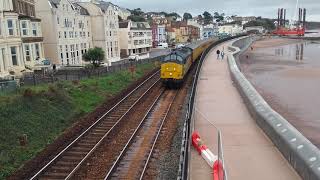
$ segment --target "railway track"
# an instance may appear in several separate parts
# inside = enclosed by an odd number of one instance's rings
[[[70,179],[77,170],[99,146],[108,136],[111,132],[115,130],[117,126],[130,110],[159,82],[159,70],[149,78],[142,83],[125,97],[118,103],[101,117],[92,125],[72,142],[56,156],[39,171],[35,175],[31,177],[31,180],[36,179]]]
[[[177,94],[177,91],[171,90],[163,90],[153,103],[152,105],[143,118],[142,118],[140,123],[126,144],[123,144],[123,149],[119,153],[119,155],[104,179],[106,180],[113,179],[142,179],[143,177],[152,154],[156,143],[160,134],[164,123],[170,110],[172,104]]]

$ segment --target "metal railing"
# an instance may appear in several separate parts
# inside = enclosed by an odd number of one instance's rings
[[[136,61],[130,61],[127,59],[121,61],[116,63],[113,63],[113,65],[108,67],[100,67],[95,69],[77,68],[75,69],[67,68],[53,72],[49,72],[43,73],[45,72],[33,73],[25,73],[20,82],[22,86],[23,85],[34,85],[53,83],[59,81],[76,81],[86,79],[93,77],[97,77],[104,76],[109,75],[107,74],[118,72],[127,69],[133,65],[136,65],[148,63],[152,63],[160,60],[162,56],[159,56],[159,57],[144,59]]]

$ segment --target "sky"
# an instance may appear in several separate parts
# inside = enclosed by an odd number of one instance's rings
[[[131,9],[140,7],[144,11],[156,11],[177,12],[182,15],[185,12],[189,12],[194,15],[198,15],[204,13],[202,12],[207,11],[212,14],[215,12],[223,12],[228,15],[249,16],[259,16],[271,18],[277,18],[277,8],[287,8],[287,17],[294,18],[294,13],[296,8],[297,0],[108,0],[113,3],[123,7]],[[307,21],[316,21],[320,22],[320,0],[299,0],[299,6],[307,9]]]

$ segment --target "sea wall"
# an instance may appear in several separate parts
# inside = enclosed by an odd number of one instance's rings
[[[241,72],[237,63],[237,59],[240,53],[247,49],[256,38],[252,36],[248,37],[249,36],[240,38],[234,42],[232,46],[228,48],[232,53],[228,57],[228,61],[231,75],[235,84],[246,104],[251,114],[259,126],[271,140],[300,176],[305,180],[320,180],[320,150],[315,146],[284,118],[267,104],[267,103],[246,78]]]

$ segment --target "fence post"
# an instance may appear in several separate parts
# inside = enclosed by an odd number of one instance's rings
[[[36,78],[34,72],[33,74],[33,81],[35,87],[36,85]]]

